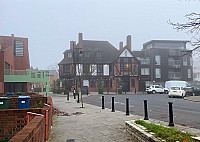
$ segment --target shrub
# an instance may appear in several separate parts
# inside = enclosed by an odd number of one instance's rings
[[[103,89],[98,89],[98,94],[103,94]]]
[[[122,89],[118,89],[118,94],[122,94]]]

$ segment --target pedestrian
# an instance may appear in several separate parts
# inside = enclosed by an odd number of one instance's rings
[[[74,88],[73,92],[74,96],[74,99],[76,99],[76,95],[75,97],[76,93],[76,89]]]

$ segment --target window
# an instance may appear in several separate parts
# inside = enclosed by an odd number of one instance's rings
[[[97,65],[95,64],[91,64],[90,67],[90,71],[91,75],[95,76],[96,74],[97,76]]]
[[[149,75],[149,68],[141,68],[141,75]]]
[[[102,58],[102,52],[98,52],[100,51],[96,52],[96,57],[100,59]]]
[[[37,74],[37,78],[41,78],[41,72],[38,72]]]
[[[131,58],[121,58],[120,61],[120,71],[123,72],[129,72],[127,71],[131,72]]]
[[[6,62],[5,63],[5,73],[3,74],[8,75],[10,74],[10,64]]]
[[[23,41],[14,41],[14,55],[17,56],[23,56],[23,50],[24,48]]]
[[[107,65],[103,65],[103,71],[104,75],[109,75],[109,65],[105,64]]]
[[[156,76],[156,78],[161,78],[161,72],[160,68],[156,68],[155,70]]]
[[[63,65],[63,73],[70,73],[70,65]]]
[[[31,78],[35,78],[36,77],[36,73],[34,72],[31,73]]]
[[[160,55],[156,55],[155,58],[155,63],[156,65],[160,65]]]
[[[84,64],[83,67],[83,73],[89,73],[89,64]]]
[[[103,73],[103,65],[97,65],[97,72],[99,73]]]
[[[135,88],[135,79],[133,79],[132,78],[131,83],[132,88]]]
[[[72,58],[72,53],[70,52],[69,51],[67,55],[69,56],[67,56],[68,58]]]
[[[188,78],[191,78],[191,69],[188,69]]]
[[[187,66],[187,56],[183,56],[183,66]]]
[[[140,59],[141,64],[146,65],[144,64],[149,65],[150,65],[150,60],[151,59],[147,58],[138,57],[139,61]]]
[[[86,51],[88,52],[84,52],[84,55],[86,58],[90,57],[90,52]]]

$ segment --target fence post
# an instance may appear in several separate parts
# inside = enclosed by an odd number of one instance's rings
[[[149,120],[148,115],[147,104],[147,100],[144,100],[144,111],[145,117],[144,115],[144,120]]]
[[[114,103],[114,97],[112,97],[112,111],[110,112],[115,112]]]
[[[173,119],[173,110],[172,105],[173,103],[172,102],[168,102],[169,106],[169,126],[174,126]]]
[[[126,98],[126,115],[129,115],[129,98]]]
[[[104,96],[102,96],[102,109],[105,109],[104,102]]]

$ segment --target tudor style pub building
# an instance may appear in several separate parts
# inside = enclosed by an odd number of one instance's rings
[[[138,70],[139,66],[139,61],[134,55],[131,51],[131,37],[129,34],[127,37],[127,42],[124,47],[122,42],[120,42],[119,50],[107,41],[83,40],[83,36],[82,33],[79,33],[79,40],[77,44],[75,41],[70,41],[70,49],[67,49],[64,53],[64,58],[59,64],[59,71],[60,79],[62,80],[64,88],[62,89],[70,89],[77,85],[77,78],[81,83],[81,87],[85,85],[86,81],[90,91],[98,91],[100,84],[103,84],[104,91],[110,91],[115,92],[118,88],[122,88],[123,92],[138,90],[139,78],[138,74],[139,74]]]

